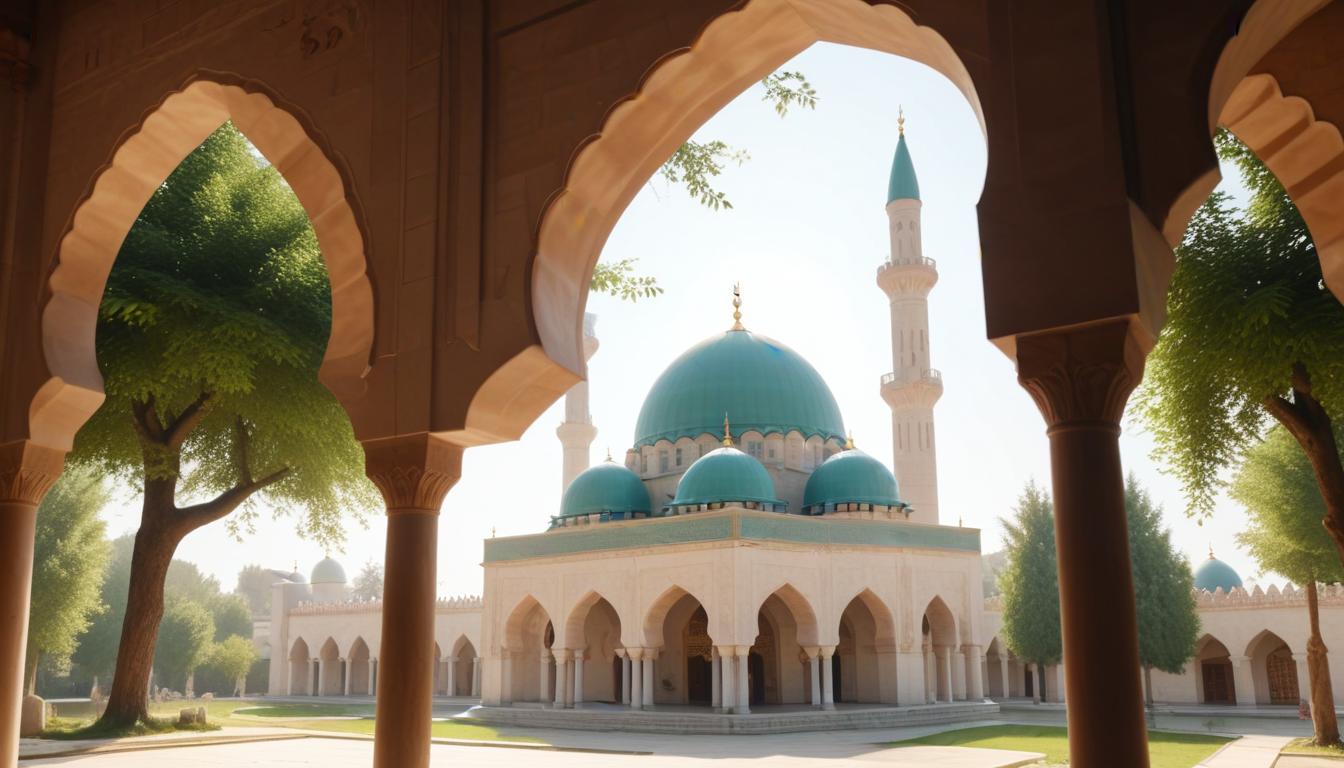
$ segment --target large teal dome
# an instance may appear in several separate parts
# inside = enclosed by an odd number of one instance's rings
[[[751,502],[770,505],[782,505],[776,497],[773,482],[765,467],[756,459],[732,447],[723,447],[702,456],[689,467],[678,483],[676,496],[670,506],[688,506],[732,502]]]
[[[331,557],[326,557],[315,565],[311,574],[311,584],[343,584],[347,583],[347,578],[344,570],[340,563]]]
[[[637,475],[626,467],[609,461],[584,470],[572,481],[562,497],[560,517],[565,518],[598,513],[616,513],[623,516],[638,512],[649,514],[652,506],[648,491]]]
[[[851,448],[836,454],[825,461],[811,474],[805,487],[803,505],[805,509],[822,508],[836,504],[858,503],[901,508],[905,504],[899,500],[897,482],[892,472],[879,461],[861,451]]]
[[[793,350],[768,337],[745,330],[731,330],[697,344],[672,362],[655,382],[645,400],[636,425],[635,448],[652,444],[662,439],[674,441],[682,437],[695,438],[703,434],[718,434],[726,414],[736,437],[749,430],[765,434],[798,431],[805,437],[844,439],[844,425],[835,398],[816,369]]]
[[[1242,587],[1242,582],[1235,570],[1222,561],[1215,558],[1211,555],[1194,573],[1194,588],[1213,592],[1220,588],[1225,592],[1230,592],[1233,588]]]

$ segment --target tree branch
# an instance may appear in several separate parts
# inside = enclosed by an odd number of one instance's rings
[[[166,442],[173,447],[180,446],[206,415],[212,402],[213,393],[207,391],[202,393],[177,416],[172,425],[167,431]]]
[[[155,398],[151,393],[144,402],[132,401],[133,422],[141,439],[150,442],[161,442],[163,438],[163,427],[155,409]]]
[[[249,446],[250,438],[242,417],[238,415],[235,419],[233,448],[235,465],[238,472],[240,485],[246,485],[252,482],[252,478],[250,466]]]
[[[281,480],[292,471],[292,467],[284,467],[259,479],[237,485],[209,501],[182,508],[179,512],[179,522],[185,526],[187,531],[195,529],[225,517],[232,512],[253,494]]]

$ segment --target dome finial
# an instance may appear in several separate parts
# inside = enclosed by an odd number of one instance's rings
[[[855,449],[855,445],[853,437],[852,430],[847,432],[847,437],[845,445],[845,450],[851,450]]]
[[[904,134],[904,125],[905,119],[903,113],[903,105],[898,105],[898,132],[902,137]]]
[[[735,323],[731,330],[738,331],[746,330],[741,322],[741,316],[740,308],[742,303],[741,296],[740,283],[735,283],[733,289],[733,299],[732,303],[734,308],[733,318]]]
[[[1215,557],[1213,548],[1211,542],[1208,549],[1209,559],[1212,560],[1216,559]]]
[[[724,422],[724,434],[722,443],[724,447],[733,447],[733,442],[730,430],[730,426],[728,414],[725,411]]]
[[[607,446],[606,451],[606,462],[614,462],[611,451],[610,446]]]

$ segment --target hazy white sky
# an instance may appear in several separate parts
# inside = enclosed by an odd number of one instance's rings
[[[935,411],[942,524],[980,527],[984,552],[1000,548],[1001,524],[1028,479],[1049,486],[1047,442],[1041,417],[1016,379],[1013,364],[986,340],[975,207],[985,176],[985,147],[978,124],[962,95],[940,75],[915,62],[854,48],[818,44],[783,67],[804,72],[820,94],[818,109],[777,117],[757,87],[743,94],[703,127],[696,137],[721,139],[750,153],[750,161],[729,169],[716,181],[735,207],[713,212],[655,178],[629,206],[605,247],[604,259],[638,258],[640,270],[657,276],[666,294],[634,305],[598,295],[589,302],[602,346],[590,365],[593,420],[600,430],[591,455],[601,461],[608,446],[618,458],[632,441],[635,421],[646,391],[665,366],[690,345],[731,325],[731,284],[743,283],[745,326],[793,346],[819,370],[830,385],[859,447],[890,464],[892,453],[889,410],[879,395],[878,378],[891,368],[887,301],[874,280],[888,249],[884,203],[899,104],[905,105],[907,138],[922,188],[925,254],[937,260],[941,280],[930,297],[931,360],[943,373],[945,393]],[[561,453],[554,429],[564,417],[557,403],[516,443],[468,450],[461,480],[445,501],[439,523],[439,594],[477,594],[481,587],[482,538],[541,532],[559,506]],[[1178,545],[1197,565],[1211,547],[1248,581],[1260,570],[1234,543],[1245,515],[1227,498],[1202,526],[1187,518],[1180,488],[1151,457],[1152,443],[1139,426],[1127,420],[1121,441],[1125,470],[1134,472],[1160,502]],[[178,557],[196,562],[229,589],[245,563],[308,571],[324,552],[295,535],[293,523],[284,518],[263,520],[255,534],[236,542],[219,522],[192,534],[179,546]],[[377,513],[366,530],[353,527],[341,559],[351,578],[363,563],[383,557],[385,525]],[[124,504],[107,512],[112,534],[135,531],[139,501],[128,493]]]

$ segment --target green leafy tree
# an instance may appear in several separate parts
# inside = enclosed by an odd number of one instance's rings
[[[112,690],[100,727],[125,728],[146,717],[145,696],[171,559],[179,542],[195,529],[222,519],[235,534],[250,526],[259,512],[252,502],[261,494],[277,509],[297,511],[299,532],[329,547],[343,540],[342,513],[361,515],[377,498],[363,473],[363,456],[343,409],[315,377],[331,330],[330,285],[307,214],[275,169],[263,163],[232,124],[225,124],[188,156],[153,195],[129,231],[109,277],[99,312],[97,344],[107,398],[77,437],[75,455],[141,487],[143,512],[132,555],[130,582]]]
[[[369,601],[381,600],[383,596],[383,568],[381,564],[370,561],[365,564],[352,582],[352,596],[357,599]]]
[[[1151,669],[1155,669],[1181,675],[1187,662],[1193,657],[1200,626],[1193,590],[1193,576],[1187,561],[1172,543],[1169,531],[1162,526],[1161,510],[1153,504],[1150,496],[1131,473],[1126,482],[1125,500],[1130,551],[1135,592],[1140,663],[1143,667],[1148,704],[1152,705]]]
[[[101,587],[100,602],[105,608],[92,617],[86,632],[79,637],[73,660],[81,672],[87,676],[101,678],[105,688],[115,667],[117,652],[126,606],[134,539],[133,535],[124,535],[108,542],[109,556],[105,576]]]
[[[218,594],[208,603],[215,628],[214,641],[221,641],[233,635],[251,638],[253,629],[252,614],[246,600],[241,596],[233,594]]]
[[[1049,495],[1030,481],[1019,498],[1013,519],[1000,519],[1005,531],[1007,561],[999,576],[999,587],[1003,601],[1003,621],[1001,636],[1008,648],[1019,658],[1036,666],[1038,684],[1033,687],[1033,698],[1040,700],[1043,666],[1058,663],[1062,657],[1062,642],[1053,510]]]
[[[1231,486],[1231,494],[1249,513],[1248,528],[1237,537],[1264,570],[1276,572],[1305,587],[1310,630],[1307,646],[1307,664],[1310,683],[1314,739],[1321,746],[1340,742],[1326,646],[1320,631],[1317,584],[1344,581],[1344,568],[1336,555],[1335,542],[1321,522],[1326,507],[1312,466],[1291,433],[1277,426],[1269,431],[1264,441],[1250,449]],[[1342,430],[1336,425],[1337,438]]]
[[[233,695],[241,697],[246,695],[246,678],[252,666],[259,656],[251,640],[239,635],[231,635],[211,646],[205,664],[223,677],[233,682],[234,686]]]
[[[1234,466],[1273,420],[1288,430],[1310,462],[1324,502],[1322,522],[1333,538],[1337,558],[1344,562],[1344,470],[1331,420],[1344,411],[1344,306],[1325,288],[1317,252],[1302,217],[1275,177],[1248,148],[1224,131],[1216,139],[1219,156],[1236,164],[1251,195],[1245,212],[1236,210],[1227,195],[1215,192],[1194,216],[1178,253],[1168,300],[1168,320],[1148,360],[1145,379],[1137,400],[1138,409],[1156,441],[1156,454],[1184,484],[1194,514],[1208,514],[1223,483],[1222,472]]]
[[[60,480],[44,498],[37,513],[27,647],[26,691],[35,694],[38,665],[44,656],[51,662],[67,662],[76,649],[78,637],[87,630],[91,617],[102,611],[101,589],[109,558],[109,546],[104,537],[105,525],[98,513],[108,502],[110,495],[100,478],[86,466],[72,465],[67,467]]]
[[[181,686],[184,691],[188,688],[189,679],[197,668],[207,659],[215,632],[214,623],[210,613],[204,606],[185,598],[176,598],[167,603],[158,632],[157,645],[154,656],[154,663],[163,684],[167,687]]]
[[[280,580],[281,576],[270,569],[254,564],[249,564],[239,571],[235,592],[245,598],[253,615],[265,615],[269,613],[270,608],[272,585]]]

